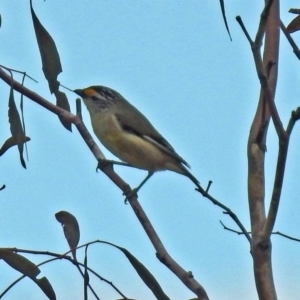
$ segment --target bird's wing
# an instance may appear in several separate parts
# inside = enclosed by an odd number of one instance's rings
[[[180,156],[176,153],[174,149],[170,144],[153,126],[144,115],[133,106],[126,101],[123,105],[128,107],[128,109],[130,105],[131,116],[128,116],[121,113],[114,113],[121,127],[126,131],[136,135],[146,140],[154,145],[167,154],[188,167],[190,167],[188,163]]]

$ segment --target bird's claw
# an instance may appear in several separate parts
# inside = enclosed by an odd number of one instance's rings
[[[138,198],[137,190],[138,191],[135,187],[135,189],[124,191],[123,194],[126,198],[124,199],[124,203],[127,204],[129,199],[132,197],[134,197]]]
[[[109,165],[111,165],[112,167],[113,163],[109,160],[103,159],[98,159],[98,163],[96,168],[96,172],[98,172],[99,168],[101,170],[108,166]]]

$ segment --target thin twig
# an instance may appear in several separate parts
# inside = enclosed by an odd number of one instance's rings
[[[276,232],[272,232],[273,235],[279,235],[291,240],[295,241],[300,242],[300,239],[295,238],[288,235],[282,233],[278,231]]]
[[[237,15],[236,20],[239,24],[245,35],[251,46],[253,45],[253,42],[243,22],[240,16],[238,16]]]
[[[225,230],[227,230],[235,233],[239,235],[244,235],[244,232],[235,230],[230,228],[226,226],[225,225],[220,219],[220,222]],[[248,232],[249,236],[251,233],[252,232]]]
[[[36,83],[38,83],[38,81],[32,77],[30,76],[25,72],[10,68],[6,67],[2,65],[0,65],[0,67],[5,69],[16,73],[23,74],[23,77],[26,77],[30,79]]]
[[[281,20],[280,22],[280,27],[282,31],[286,37],[288,41],[293,49],[293,51],[299,60],[300,60],[300,51],[298,47],[294,41],[290,34],[287,30],[285,26]]]
[[[201,189],[199,188],[195,189],[198,191],[206,198],[210,200],[213,204],[218,206],[225,210],[225,214],[227,214],[231,217],[241,230],[244,234],[251,246],[251,238],[247,231],[239,219],[236,215],[236,214],[232,212],[232,210],[214,198],[209,194],[201,187]]]
[[[290,136],[294,127],[295,123],[300,119],[300,108],[297,108],[297,110],[292,112],[290,120],[288,124],[285,137],[281,137],[279,140],[279,149],[275,177],[273,191],[270,206],[267,219],[262,232],[262,238],[266,237],[270,235],[274,227],[278,210],[284,177],[286,163],[287,155],[289,144]]]
[[[291,116],[291,117],[287,126],[286,133],[287,131],[288,136],[290,136],[294,126],[296,122],[296,121],[300,120],[300,107],[299,107],[294,111],[292,111]]]
[[[288,239],[295,241],[300,242],[300,239],[292,237],[288,235],[282,233],[278,231],[274,232],[272,232],[272,235],[279,235]],[[225,230],[235,233],[238,235],[244,235],[244,233],[240,231],[235,230],[230,228],[225,225],[224,224],[221,220],[220,222]],[[248,233],[251,234],[251,232]]]

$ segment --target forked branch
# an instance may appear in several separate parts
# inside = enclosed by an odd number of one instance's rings
[[[147,216],[134,194],[133,194],[127,199],[141,224],[157,252],[157,256],[189,289],[197,295],[200,300],[207,300],[209,299],[203,287],[197,282],[193,276],[179,265],[169,254],[165,248]],[[82,121],[79,117],[53,104],[24,86],[10,77],[1,67],[0,69],[0,78],[10,86],[13,81],[13,88],[17,91],[55,114],[64,118],[75,125],[86,143],[94,155],[96,159],[105,159],[105,158]],[[123,192],[128,192],[129,186],[114,170],[112,166],[108,164],[107,166],[101,169]]]

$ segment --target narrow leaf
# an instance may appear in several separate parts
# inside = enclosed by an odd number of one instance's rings
[[[4,249],[0,249],[0,259],[2,259],[9,265],[13,268],[21,273],[25,276],[27,276],[33,280],[42,290],[50,300],[56,300],[55,292],[54,291],[51,285],[46,277],[40,278],[42,279],[37,279],[36,276],[41,272],[39,268],[33,263],[25,257],[8,250]]]
[[[54,40],[38,19],[34,11],[32,6],[32,2],[30,0],[32,18],[38,45],[41,57],[43,71],[49,85],[50,92],[53,93],[57,92],[59,87],[59,82],[57,79],[58,75],[62,72],[62,68],[59,56]]]
[[[65,238],[66,238],[73,256],[75,260],[76,258],[76,248],[79,242],[80,236],[80,232],[79,225],[76,219],[73,215],[66,211],[61,211],[57,213],[56,212],[55,216],[58,221],[62,224],[64,232]]]
[[[220,0],[220,4],[223,18],[227,32],[228,32],[231,42],[232,40],[230,32],[227,21],[225,10],[224,0]]]
[[[123,252],[128,259],[139,275],[140,277],[153,293],[157,299],[162,300],[170,300],[170,299],[163,291],[161,287],[158,282],[148,269],[135,257],[127,250],[126,249],[121,247],[116,247]]]
[[[57,106],[58,106],[69,112],[70,112],[70,106],[67,98],[65,93],[60,91],[56,91],[58,92],[55,92],[56,102]],[[68,130],[72,132],[72,130],[71,123],[66,121],[65,119],[59,116],[59,118],[63,126]]]
[[[24,96],[25,95],[21,94],[20,104],[21,116],[22,126],[24,131],[24,135],[26,135],[26,127],[24,117],[24,107],[23,102]],[[26,72],[25,74],[24,72],[22,80],[22,85],[24,85],[25,80],[26,76]],[[25,142],[25,150],[27,157],[27,161],[28,159],[28,154],[27,145]]]
[[[299,15],[293,19],[289,24],[287,27],[287,31],[290,33],[292,33],[298,31],[299,31],[300,27],[300,15]]]
[[[0,149],[0,156],[1,156],[10,148],[17,145],[17,143],[16,139],[12,136],[13,137],[8,138],[4,143]],[[31,140],[30,138],[26,136],[24,141],[23,141],[24,143],[29,141]]]
[[[84,300],[87,300],[88,298],[88,288],[87,290],[89,283],[89,276],[88,271],[87,258],[87,254],[88,244],[85,249],[84,267]]]
[[[56,295],[52,287],[52,286],[49,281],[46,277],[42,277],[41,279],[36,279],[35,281],[36,283],[41,289],[48,298],[48,299],[52,300],[56,300]]]
[[[26,139],[21,122],[20,116],[17,109],[14,98],[13,88],[11,87],[10,91],[9,102],[9,107],[8,114],[10,125],[10,129],[15,142],[18,146],[20,157],[21,163],[24,168],[26,168],[26,165],[23,156],[23,148],[24,142]]]
[[[8,250],[4,249],[0,249],[0,258],[1,258],[9,265],[16,270],[20,272],[24,275],[30,277],[30,278],[35,280],[36,277],[40,272],[39,268],[33,263],[25,257]]]

